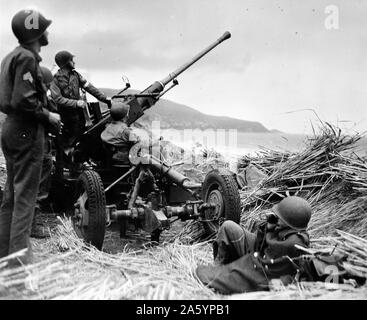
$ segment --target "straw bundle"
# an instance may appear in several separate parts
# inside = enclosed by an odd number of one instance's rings
[[[310,236],[317,237],[334,233],[336,229],[341,229],[365,238],[367,237],[367,162],[352,152],[357,142],[361,139],[361,135],[349,136],[342,135],[340,130],[336,129],[330,125],[324,125],[321,135],[309,140],[304,150],[298,153],[281,153],[269,150],[263,151],[256,157],[243,157],[242,163],[250,163],[265,173],[267,177],[252,190],[244,188],[241,192],[243,211],[241,223],[246,227],[253,228],[253,223],[259,218],[259,214],[288,195],[300,195],[309,201],[314,211],[309,227]]]
[[[337,232],[338,236],[332,237],[324,237],[314,240],[314,246],[315,250],[321,251],[325,251],[329,254],[331,248],[333,252],[337,252],[341,254],[345,254],[347,257],[347,261],[343,263],[343,268],[348,272],[353,275],[367,279],[367,239],[363,239],[354,235],[338,230]]]

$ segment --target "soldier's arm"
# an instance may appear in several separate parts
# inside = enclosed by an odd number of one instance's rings
[[[296,245],[306,248],[308,248],[309,244],[309,239],[307,234],[302,233],[298,233],[290,236],[286,239],[286,241],[288,245],[288,256],[292,257],[296,257],[304,253],[304,252],[296,247]]]
[[[59,87],[57,79],[54,79],[51,84],[50,89],[52,98],[54,101],[54,102],[63,107],[70,108],[77,108],[77,102],[78,100],[66,98],[64,97],[63,96]]]
[[[49,112],[43,105],[43,101],[40,100],[40,95],[43,94],[39,92],[40,89],[36,87],[37,76],[36,71],[36,62],[34,57],[29,55],[25,55],[20,57],[17,64],[15,68],[14,84],[11,103],[14,105],[17,111],[25,114],[34,115],[40,122],[48,123],[49,117]]]
[[[57,113],[58,111],[57,106],[53,99],[52,98],[48,98],[47,101],[48,105],[47,108],[49,111]]]
[[[107,101],[107,96],[102,92],[94,86],[78,73],[81,87],[93,96],[100,101],[105,102]]]
[[[133,130],[129,127],[125,129],[122,134],[124,140],[129,142],[132,146],[133,145],[137,143],[142,141],[141,140],[139,136],[135,134]]]

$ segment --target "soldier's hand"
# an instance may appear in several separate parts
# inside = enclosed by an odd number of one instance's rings
[[[52,112],[50,112],[49,115],[49,122],[53,130],[56,134],[61,134],[62,126],[63,128],[63,123],[61,122],[61,118],[59,114]]]
[[[78,100],[77,103],[77,107],[82,108],[83,108],[87,105],[86,101],[82,100]]]
[[[61,121],[61,118],[60,114],[53,112],[49,112],[49,117],[51,117],[59,121]]]
[[[112,99],[109,97],[107,97],[105,101],[105,102],[110,110],[111,107],[112,105]]]
[[[272,212],[266,212],[265,215],[266,223],[267,221],[266,227],[268,231],[275,229],[275,228],[277,225],[278,217]]]

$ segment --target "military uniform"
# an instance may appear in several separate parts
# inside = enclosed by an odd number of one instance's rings
[[[112,122],[108,124],[104,130],[101,135],[101,139],[107,144],[114,147],[112,159],[118,161],[124,162],[125,163],[129,163],[129,153],[131,146],[139,142],[139,138],[133,133],[131,128],[123,121],[117,121],[113,120]]]
[[[66,68],[60,68],[54,77],[54,80],[51,84],[51,94],[53,99],[57,105],[63,124],[64,124],[62,138],[62,144],[64,148],[72,146],[75,141],[83,132],[85,128],[85,121],[82,109],[77,106],[78,100],[81,100],[80,89],[83,89],[102,102],[107,102],[107,97],[101,92],[80,75],[77,71]]]
[[[22,258],[22,262],[26,263],[30,260],[31,252],[29,237],[36,199],[39,187],[44,149],[45,130],[44,126],[49,123],[49,112],[45,107],[46,89],[42,81],[42,76],[39,66],[40,56],[25,45],[21,45],[15,49],[3,59],[1,64],[0,83],[0,108],[7,116],[2,128],[1,141],[2,149],[6,160],[7,178],[0,213],[0,258],[17,251],[28,247],[27,254]]]
[[[48,198],[49,191],[50,187],[50,177],[52,169],[53,164],[52,163],[52,139],[49,135],[49,133],[53,133],[47,126],[45,129],[45,134],[44,153],[42,165],[42,170],[40,183],[38,197],[37,195],[36,207],[40,210],[41,203]],[[47,105],[47,109],[52,112],[57,112],[57,108],[56,104],[52,101],[50,97],[48,97]]]
[[[31,237],[38,238],[45,238],[49,236],[49,235],[45,230],[42,223],[37,222],[38,218],[37,217],[40,212],[44,210],[47,198],[48,198],[51,182],[50,177],[53,166],[52,153],[52,139],[50,135],[51,134],[58,136],[59,132],[55,131],[53,127],[46,127],[45,134],[44,154],[43,159],[41,177],[39,188],[39,192],[37,196],[35,211],[32,224],[31,233]],[[45,85],[47,89],[47,103],[46,108],[52,112],[57,113],[57,107],[50,95],[49,89],[50,85],[53,80],[53,76],[51,72],[48,68],[41,66],[41,71],[43,76],[43,80]]]
[[[206,285],[222,293],[227,294],[264,290],[268,289],[269,280],[276,278],[287,279],[297,272],[290,261],[283,257],[287,256],[291,258],[299,256],[302,252],[295,247],[296,244],[307,248],[309,244],[309,237],[306,231],[298,231],[289,227],[276,228],[272,230],[266,230],[266,223],[260,225],[255,233],[251,233],[244,230],[237,224],[232,221],[225,221],[219,230],[216,241],[213,244],[216,266],[199,266],[196,270],[196,274],[201,281]]]

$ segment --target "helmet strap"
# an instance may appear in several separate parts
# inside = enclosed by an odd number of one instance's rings
[[[34,41],[25,43],[20,43],[22,47],[26,48],[34,52],[39,53],[40,51],[41,46],[39,40]]]
[[[72,61],[69,61],[62,67],[72,71],[73,70],[75,70],[75,68],[71,62]]]
[[[38,42],[39,41],[40,46],[47,46],[49,43],[47,35],[45,33],[39,38]]]

